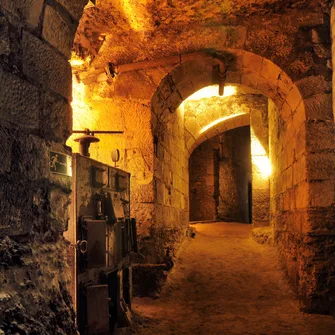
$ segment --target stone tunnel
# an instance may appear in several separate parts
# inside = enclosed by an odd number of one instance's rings
[[[267,234],[285,279],[304,312],[335,316],[335,146],[333,91],[334,1],[227,0],[221,1],[186,0],[126,0],[0,0],[0,137],[2,145],[0,157],[0,334],[87,334],[112,334],[116,324],[130,326],[132,287],[163,285],[169,273],[161,269],[177,260],[194,228],[221,222],[243,223],[247,230]],[[91,258],[83,265],[78,254],[90,252],[88,237],[78,235],[78,224],[88,215],[84,228],[117,236],[107,238],[106,262]],[[89,146],[89,163],[84,166],[78,137],[80,132],[100,141]],[[104,310],[106,321],[101,316],[99,294],[108,294],[115,287],[118,302]],[[81,266],[94,278],[95,291],[85,290],[86,302],[81,306],[80,286],[86,284]],[[120,238],[123,242],[122,250],[107,249]],[[108,314],[124,315],[112,325]],[[98,209],[93,216],[89,210],[93,197]],[[103,189],[97,201],[92,184]],[[96,313],[90,310],[90,295],[95,302]],[[105,201],[113,202],[113,211],[109,211]],[[95,318],[108,326],[94,326]],[[124,258],[135,266],[126,267]],[[126,217],[125,225],[117,213]],[[176,262],[174,271],[182,271]],[[157,268],[157,277],[149,272]],[[196,334],[190,330],[179,334]],[[89,272],[87,262],[95,269]],[[247,334],[242,330],[231,334]]]

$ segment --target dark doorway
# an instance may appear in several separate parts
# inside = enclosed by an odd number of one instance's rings
[[[221,221],[251,223],[251,165],[250,142],[250,126],[237,128],[223,133],[204,142],[195,149],[190,158],[189,163],[189,171],[190,217],[190,221],[202,221],[217,220]]]

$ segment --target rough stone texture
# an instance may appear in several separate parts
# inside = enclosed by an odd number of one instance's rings
[[[70,0],[56,0],[56,1],[69,11],[69,12],[75,20],[79,21],[82,15],[84,7],[88,2],[88,0],[78,0],[74,1]]]
[[[268,141],[269,137],[268,124],[268,110],[267,101],[263,101],[263,106],[257,110],[254,110],[250,115],[251,143],[252,171],[252,221],[255,227],[268,226],[269,224],[270,197],[269,180],[271,173],[271,165],[269,155],[269,146]]]
[[[71,56],[71,50],[73,42],[74,34],[75,31],[68,26],[67,22],[64,21],[61,16],[54,8],[50,6],[46,6],[45,10],[42,35],[45,40],[46,40],[53,46],[65,55],[69,59]]]
[[[71,69],[70,65],[65,58],[64,58],[51,47],[50,47],[34,36],[27,31],[23,31],[22,45],[23,59],[23,73],[40,84],[45,88],[48,88],[68,99],[70,99],[72,95],[71,88]]]
[[[263,244],[268,244],[272,245],[273,243],[273,228],[271,227],[257,227],[259,228],[254,228],[252,231],[252,236],[258,243]]]
[[[156,126],[153,130],[154,138],[156,138],[156,155],[157,159],[154,160],[154,171],[162,171],[160,178],[156,177],[156,186],[160,186],[157,190],[157,194],[162,194],[162,202],[156,201],[155,214],[154,236],[158,241],[160,257],[164,256],[166,251],[176,249],[182,238],[188,222],[188,158],[184,143],[184,118],[183,107],[181,106],[175,110],[160,110],[157,105],[152,105],[153,111],[157,111],[157,122]],[[173,90],[169,95],[173,96]]]
[[[50,93],[46,93],[44,96],[44,100],[43,109],[41,115],[39,127],[41,136],[46,139],[56,141],[60,141],[65,138],[69,137],[72,131],[72,115],[70,106],[66,100]]]
[[[44,0],[1,0],[0,5],[8,12],[22,21],[25,22],[34,27],[38,26],[42,12]]]
[[[21,241],[16,241],[8,237],[4,237],[0,243],[0,262],[1,270],[0,281],[1,285],[0,326],[0,330],[5,334],[26,334],[30,333],[49,334],[76,334],[74,322],[74,313],[73,309],[69,307],[71,303],[71,298],[66,290],[66,286],[68,279],[66,276],[67,270],[65,263],[65,245],[63,241],[56,244],[55,241],[50,242],[40,241],[40,243],[32,242],[28,246],[24,246]],[[9,277],[17,279],[9,281]]]
[[[218,153],[218,145],[217,141],[207,141],[203,143],[193,151],[189,161],[189,183],[190,221],[196,221],[215,220],[217,217],[217,183],[217,166],[216,157]]]
[[[188,1],[165,4],[151,1],[141,5],[132,1],[114,3],[110,0],[86,11],[77,35],[75,49],[79,54],[92,57],[92,66],[103,67],[109,61],[121,64],[210,48],[225,51],[227,58],[231,58],[226,81],[248,86],[268,96],[277,107],[269,118],[271,162],[274,168],[271,183],[271,218],[276,231],[275,239],[285,264],[290,280],[294,283],[308,310],[334,313],[333,257],[334,245],[330,228],[334,219],[332,198],[314,200],[314,190],[318,196],[333,185],[332,172],[326,169],[320,171],[322,182],[317,182],[318,174],[309,179],[305,168],[314,162],[314,154],[334,152],[333,125],[329,119],[329,94],[324,84],[331,80],[331,49],[328,1],[262,1],[228,1],[222,7],[222,1],[216,0],[206,6],[199,0],[190,7]],[[137,102],[113,100],[121,116],[128,107],[133,107],[123,125],[131,124],[129,134],[119,141],[127,150],[127,164],[137,166],[133,169],[144,186],[135,198],[140,200],[142,191],[153,190],[160,198],[160,203],[151,204],[139,203],[138,208],[143,222],[143,231],[148,232],[148,254],[156,249],[157,261],[169,247],[177,245],[187,221],[188,158],[183,141],[182,116],[174,112],[183,99],[198,89],[213,83],[213,65],[201,61],[177,66],[175,72],[169,67],[162,67],[148,75],[126,75],[127,81],[137,77],[140,92],[136,92],[135,82],[125,92],[125,98],[137,97]],[[1,213],[9,216],[11,240],[17,232],[23,233],[34,227],[26,241],[16,236],[16,243],[34,250],[35,240],[41,239],[41,245],[49,241],[64,250],[64,243],[58,238],[66,219],[65,212],[57,213],[58,219],[52,219],[53,211],[49,204],[50,199],[55,200],[55,206],[67,203],[56,196],[49,197],[52,177],[35,179],[37,175],[44,176],[44,156],[50,146],[35,136],[42,131],[29,128],[33,135],[20,129],[14,132],[20,120],[8,120],[10,113],[6,111],[7,118],[1,117],[1,127],[9,121],[14,123],[0,133],[6,140],[4,147],[4,157],[12,160],[0,162],[2,197],[13,194],[9,200],[1,201]],[[1,68],[9,67],[21,78],[27,78],[41,88],[40,97],[50,90],[67,99],[71,98],[70,67],[60,51],[42,41],[41,1],[1,1],[0,6],[12,27],[4,21],[2,55],[11,59],[10,64],[1,64]],[[35,321],[36,311],[25,306],[28,315],[23,325],[42,334],[55,329],[70,334],[73,320],[70,309],[64,303],[60,272],[47,270],[56,276],[39,286],[52,301],[37,311],[42,322],[40,330]],[[7,316],[22,323],[22,308],[1,313],[1,324],[5,333],[25,331],[9,326]],[[86,2],[57,0],[77,21]],[[100,91],[121,94],[128,84],[120,82],[114,84],[115,92],[105,83]],[[18,279],[7,290],[17,297],[22,306],[23,296],[19,294]],[[317,76],[318,85],[304,85],[303,79]],[[310,233],[317,232],[322,227],[324,235],[308,237]],[[153,155],[156,135],[158,140],[157,159]],[[17,95],[9,91],[13,101],[7,103],[15,106]],[[53,250],[50,262],[58,258],[60,252]],[[159,86],[152,98],[147,100],[149,94],[155,86]],[[8,276],[15,274],[15,265],[8,269]],[[51,283],[56,283],[54,296],[49,289]],[[308,114],[303,99],[313,99],[308,105]],[[327,110],[319,114],[321,101]],[[160,86],[161,79],[169,74],[169,78]],[[312,90],[306,87],[320,87],[320,91]],[[135,110],[139,110],[139,118],[135,118]],[[305,124],[309,114],[314,117]],[[171,77],[176,87],[170,87]],[[149,194],[142,199],[153,199]],[[20,196],[15,196],[18,190],[22,191]],[[60,325],[56,320],[66,320]],[[29,97],[23,97],[32,105]],[[36,160],[30,161],[29,154]],[[33,264],[39,264],[34,257]]]
[[[7,20],[5,17],[1,17],[0,20],[0,55],[6,55],[8,56],[10,52],[10,48],[9,29],[9,25]]]
[[[41,35],[43,28],[44,16],[44,0],[0,1],[0,33],[1,37],[0,50],[0,77],[2,85],[0,96],[1,107],[0,114],[0,137],[2,145],[0,164],[0,298],[0,334],[76,334],[75,317],[68,291],[69,275],[65,253],[67,246],[61,235],[67,227],[67,210],[71,185],[68,177],[49,174],[49,150],[70,153],[63,148],[71,126],[71,112],[67,101],[71,96],[71,68],[61,52],[44,41]],[[68,43],[68,52],[72,46]],[[73,29],[70,35],[75,34]]]
[[[53,332],[75,334],[74,313],[70,306],[71,299],[66,289],[68,282],[64,250],[66,249],[64,241],[58,237],[66,227],[65,209],[69,194],[64,193],[64,185],[56,186],[56,180],[52,189],[49,179],[49,147],[42,139],[19,130],[2,127],[2,134],[9,136],[8,129],[10,129],[11,140],[7,140],[5,148],[10,149],[10,155],[6,154],[1,158],[9,160],[10,164],[6,164],[6,169],[1,170],[0,210],[2,219],[0,227],[0,264],[1,270],[0,279],[2,292],[8,292],[8,298],[1,306],[0,329],[6,334],[14,334],[18,332],[33,332],[37,331],[42,334],[48,334]]]
[[[3,87],[0,92],[0,100],[1,108],[0,106],[1,118],[3,119],[29,129],[38,129],[41,110],[40,92],[37,87],[15,75],[0,69],[0,77]]]
[[[218,97],[204,98],[198,101],[190,98],[184,102],[185,118],[185,141],[188,151],[191,153],[195,147],[204,141],[220,133],[236,127],[248,125],[250,117],[249,115],[250,111],[259,107],[259,95],[247,94],[247,92],[239,92],[239,88],[235,86],[232,88],[237,91],[234,95],[222,98]]]
[[[257,221],[259,213],[249,212],[250,200],[252,204],[254,210],[254,202],[258,200],[255,196],[254,186],[252,187],[253,191],[253,199],[249,198],[248,187],[251,187],[251,172],[253,167],[251,165],[250,138],[250,127],[244,127],[235,129],[223,134],[222,138],[223,146],[223,156],[219,163],[219,175],[218,206],[217,208],[218,218],[223,221],[243,222],[247,223]]]
[[[267,120],[267,99],[263,96],[251,93],[248,89],[237,87],[233,87],[236,92],[233,96],[221,97],[204,98],[200,100],[193,100],[192,96],[187,99],[184,103],[185,131],[185,143],[190,153],[195,146],[201,143],[204,139],[213,137],[222,132],[234,128],[240,127],[252,123],[252,144],[253,178],[252,191],[254,200],[253,223],[256,225],[267,225],[268,221],[266,218],[269,208],[269,191],[267,197],[264,196],[264,189],[268,189],[268,176],[264,177],[263,168],[268,162],[268,146],[267,139],[268,135]],[[231,171],[240,167],[236,162],[232,165],[227,160],[226,167],[223,161],[220,165],[220,173],[226,181],[230,175],[230,183],[227,182],[225,191],[222,190],[222,197],[220,202],[221,212],[220,219],[224,220],[233,221],[248,222],[248,210],[247,199],[243,204],[239,202],[238,198],[242,192],[229,185],[234,185],[234,181],[239,182],[240,176]],[[241,179],[243,193],[247,192],[247,182]],[[240,215],[240,211],[236,206],[244,207],[243,214]],[[246,200],[248,195],[244,194],[242,198]],[[239,136],[233,140],[238,143]],[[244,148],[244,143],[240,145]],[[241,154],[239,159],[243,159]],[[232,157],[231,153],[227,156]]]

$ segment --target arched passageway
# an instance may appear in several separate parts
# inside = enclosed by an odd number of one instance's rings
[[[306,119],[305,101],[298,88],[287,75],[284,71],[270,61],[257,55],[242,51],[227,50],[225,55],[230,55],[234,60],[231,70],[227,72],[227,83],[242,85],[254,89],[268,97],[268,130],[265,134],[265,138],[269,137],[269,156],[273,169],[271,176],[270,188],[271,194],[268,199],[268,182],[261,184],[260,193],[261,198],[266,199],[263,203],[270,203],[270,212],[271,222],[279,249],[285,262],[290,263],[288,271],[300,295],[305,297],[306,304],[312,303],[314,298],[304,290],[312,282],[305,283],[305,274],[308,268],[309,261],[294,247],[294,260],[287,258],[287,251],[292,240],[299,236],[301,242],[307,231],[292,217],[302,217],[308,211],[303,202],[302,193],[306,201],[314,197],[313,193],[305,193],[307,184],[312,185],[308,179],[301,179],[302,165],[306,160],[306,153],[310,151],[313,144],[304,137],[308,125]],[[178,143],[164,140],[167,138],[180,140],[180,134],[170,128],[169,124],[174,125],[181,124],[184,111],[181,102],[198,89],[213,84],[212,77],[212,64],[200,60],[182,64],[175,69],[163,80],[153,96],[152,104],[153,116],[153,134],[158,137],[159,144],[179,161],[185,172],[190,152],[184,150]],[[166,165],[162,158],[154,161],[155,170],[174,170],[173,165]],[[167,219],[157,221],[169,226],[174,226],[176,221]],[[184,174],[182,179],[187,193],[188,178]],[[306,250],[311,246],[299,242],[299,249]],[[180,214],[185,213],[185,207],[177,209]],[[165,187],[169,187],[166,180],[160,180]],[[291,225],[287,225],[288,216],[292,218]],[[195,140],[191,138],[189,148]],[[317,276],[313,285],[317,285]],[[269,206],[264,210],[268,213]],[[177,113],[171,113],[175,108]],[[157,207],[162,207],[158,202]]]
[[[104,139],[92,151],[92,157],[110,165],[110,148],[119,148],[122,154],[119,167],[132,173],[131,209],[138,222],[139,245],[147,262],[161,262],[167,250],[176,249],[185,236],[188,220],[188,160],[193,139],[189,138],[185,145],[182,102],[197,90],[217,82],[217,76],[213,76],[213,66],[217,69],[218,62],[204,57],[180,63],[182,56],[192,52],[222,53],[227,61],[226,84],[247,86],[268,98],[269,155],[273,169],[270,182],[270,224],[274,231],[275,241],[289,279],[301,299],[305,310],[320,313],[334,313],[334,278],[332,265],[334,261],[334,117],[331,94],[332,88],[332,23],[334,16],[329,1],[300,1],[295,4],[261,0],[243,1],[215,1],[206,7],[199,1],[177,5],[171,2],[144,1],[86,1],[55,0],[9,1],[0,1],[0,24],[1,32],[0,65],[1,89],[0,137],[3,143],[0,162],[0,246],[1,284],[0,329],[7,334],[22,332],[57,333],[76,334],[75,316],[71,307],[68,285],[71,279],[65,250],[75,250],[75,245],[64,239],[70,210],[71,176],[50,172],[50,158],[55,153],[70,155],[66,141],[72,129],[71,49],[75,38],[72,68],[81,89],[85,86],[80,106],[73,105],[74,114],[86,122],[76,124],[82,126],[93,120],[96,127],[124,131],[122,137]],[[135,71],[113,72],[114,64],[128,66]],[[165,57],[177,59],[175,64],[164,63]],[[155,67],[142,67],[142,61],[154,63]],[[85,77],[90,79],[87,85],[82,85]]]

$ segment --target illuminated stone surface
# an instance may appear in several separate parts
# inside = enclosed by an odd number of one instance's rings
[[[64,146],[72,125],[70,103],[72,99],[71,68],[67,60],[75,33],[74,51],[88,61],[74,74],[103,68],[109,62],[125,64],[209,49],[223,51],[228,63],[227,84],[245,86],[268,98],[269,157],[272,167],[270,182],[270,223],[274,230],[274,240],[289,278],[301,298],[304,308],[308,311],[334,314],[334,184],[334,114],[330,97],[332,82],[332,50],[330,36],[334,35],[334,10],[330,11],[329,2],[303,0],[291,2],[257,0],[219,1],[150,1],[97,1],[97,6],[86,9],[76,32],[86,1],[55,0],[45,1],[36,0],[18,1],[0,0],[1,72],[4,80],[1,97],[0,138],[4,140],[0,168],[1,258],[1,264],[7,269],[1,272],[1,287],[12,297],[0,306],[0,324],[5,333],[26,332],[75,334],[73,313],[66,288],[68,278],[64,252],[66,245],[61,235],[64,228],[64,215],[55,209],[59,204],[68,204],[70,183],[68,179],[51,176],[47,168],[48,150],[68,152]],[[77,119],[78,111],[74,110],[74,125],[83,127],[89,123],[99,128],[125,131],[123,136],[106,136],[92,151],[92,156],[110,164],[110,150],[117,147],[121,150],[120,166],[132,172],[132,213],[139,222],[140,247],[147,250],[147,261],[160,262],[168,247],[177,249],[188,225],[188,158],[194,142],[191,137],[185,141],[183,101],[200,88],[218,83],[212,68],[218,63],[201,56],[190,62],[122,73],[107,82],[94,83],[85,89],[86,100],[78,106],[88,113],[79,123]],[[206,126],[199,117],[199,130]]]

